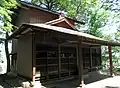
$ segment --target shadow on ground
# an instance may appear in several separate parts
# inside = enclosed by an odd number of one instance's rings
[[[88,77],[85,78],[85,84],[91,83],[94,82],[105,79],[110,77],[110,75],[104,74],[100,71],[93,71],[95,72],[90,72]]]
[[[120,88],[120,87],[115,87],[107,86],[104,88]]]
[[[24,80],[21,78],[17,76],[12,76],[5,74],[4,75],[0,75],[0,88],[12,88],[16,87],[14,88],[21,87],[20,82],[25,81],[25,78]]]
[[[78,87],[80,83],[78,77],[73,78],[75,79],[70,79],[66,80],[62,81],[64,80],[60,81],[56,81],[44,83],[42,83],[42,87],[43,86],[46,88],[74,88]],[[98,81],[104,79],[109,78],[107,77],[111,77],[110,76],[102,74],[98,71],[94,71],[96,72],[91,72],[88,74],[84,75],[85,84],[87,84]],[[112,88],[110,87],[105,87],[108,88]]]
[[[52,81],[41,83],[42,87],[43,88],[75,88],[79,86],[80,82],[79,83],[79,78],[77,77],[73,78],[70,78],[66,80],[66,77],[64,80],[60,80]],[[10,76],[6,75],[2,75],[0,78],[0,85],[4,88],[11,88],[15,87],[16,88],[22,86],[20,85],[21,83],[20,82],[24,80],[19,77]],[[102,74],[98,71],[94,71],[96,72],[91,72],[88,74],[84,75],[85,84],[87,84],[97,81],[108,78],[110,76]],[[114,88],[112,87],[106,86],[106,88]],[[26,81],[25,78],[24,81]]]

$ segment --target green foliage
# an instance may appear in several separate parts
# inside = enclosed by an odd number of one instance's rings
[[[114,35],[111,35],[113,39],[110,40],[113,41],[120,42],[120,4],[119,0],[111,0],[113,1],[109,0],[104,0],[106,1],[102,0],[104,1],[104,7],[102,8],[108,9],[111,13],[111,15],[109,19],[110,19],[109,24],[108,24],[111,28],[108,30],[113,30],[113,29],[117,31]],[[114,69],[114,71],[115,73],[120,72],[120,47],[113,47],[112,50],[113,60],[112,58]],[[110,38],[107,38],[108,41]]]
[[[49,10],[54,10],[54,11],[58,9],[59,4],[59,0],[32,0],[32,3],[41,7],[43,7]]]
[[[117,47],[112,47],[112,57],[113,67],[114,65],[113,69],[115,73],[119,71],[120,67],[120,53],[119,55],[120,51],[120,47],[119,47],[115,46]],[[108,69],[109,67],[109,58],[108,47],[104,46],[103,48],[102,46],[102,65],[104,69]],[[104,35],[104,37],[102,37],[106,40],[113,41],[115,41],[113,37],[115,35]]]
[[[96,12],[98,13],[94,12],[91,12],[90,19],[88,21],[88,33],[95,36],[102,37],[103,37],[102,34],[101,30],[99,28],[103,27],[105,24],[107,20],[106,21],[107,16],[108,15],[104,13],[106,12]]]
[[[64,7],[68,12],[68,16],[73,17],[73,18],[78,20],[82,20],[86,22],[87,33],[88,33],[95,36],[102,37],[103,37],[102,34],[102,30],[100,28],[104,26],[105,26],[106,23],[108,19],[107,19],[109,16],[109,11],[106,10],[102,8],[103,4],[100,0],[74,0],[76,1],[70,0],[60,0],[61,2],[62,7]]]
[[[0,17],[4,18],[3,19],[4,25],[2,26],[0,26],[0,28],[6,31],[11,31],[13,28],[13,26],[11,22],[12,22],[11,16],[14,12],[12,10],[13,8],[17,8],[17,4],[16,0],[1,0],[0,5]]]
[[[116,34],[115,32],[115,39],[120,42],[120,31],[118,30]]]
[[[120,1],[118,0],[102,0],[104,4],[103,8],[104,8],[110,11],[111,12],[110,15],[111,13],[109,24],[107,24],[111,27],[110,30],[114,28],[114,30],[118,30],[117,31],[114,36],[116,41],[120,42]]]

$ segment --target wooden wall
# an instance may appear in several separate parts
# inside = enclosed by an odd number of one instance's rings
[[[44,23],[58,18],[59,17],[53,14],[48,13],[43,11],[31,8],[21,8],[19,11],[19,15],[17,19],[16,26],[18,26],[18,28],[21,24],[26,23]]]
[[[18,43],[17,46],[18,44],[17,48],[18,46],[17,55],[17,70],[18,74],[23,75],[21,76],[25,76],[29,78],[32,78],[32,40],[31,36],[26,36],[28,35],[24,36],[23,36],[18,39]]]
[[[15,26],[16,25],[18,27],[19,27],[24,23],[30,23],[30,19],[28,18],[30,18],[30,14],[29,14],[27,9],[20,9],[19,12]]]
[[[54,20],[58,18],[59,17],[53,14],[48,13],[40,10],[33,9],[29,9],[29,14],[30,18],[28,19],[30,19],[30,23],[44,23],[49,21]],[[32,10],[32,11],[31,12],[31,10]]]

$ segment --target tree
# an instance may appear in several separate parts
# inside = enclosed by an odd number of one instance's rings
[[[13,30],[14,25],[13,27],[12,22],[12,21],[11,17],[14,12],[11,10],[17,7],[17,3],[16,0],[1,0],[0,3],[0,18],[2,18],[3,25],[0,25],[0,29],[6,31],[6,39],[9,37],[8,33],[12,31],[10,30]],[[8,49],[8,41],[9,40],[5,40],[5,47],[7,62],[7,72],[11,71],[10,70],[10,61]]]
[[[116,41],[119,41],[120,39],[120,1],[118,0],[102,0],[102,1],[104,4],[103,8],[107,9],[111,12],[110,15],[111,13],[109,24],[108,24],[110,27],[110,31],[111,29],[112,28],[114,27],[114,30],[118,31],[115,33],[115,37]]]
[[[92,11],[92,10],[87,13],[90,14],[88,18],[89,18],[88,21],[88,28],[87,33],[88,33],[95,36],[99,37],[103,37],[103,34],[101,28],[105,26],[108,19],[106,19],[110,16],[108,16],[108,12],[103,9],[99,8],[101,9],[97,8],[99,9],[95,9],[95,11]]]
[[[17,7],[17,2],[14,0],[1,0],[0,5],[0,17],[4,19],[2,20],[4,23],[4,25],[0,28],[6,31],[11,31],[13,28],[13,26],[11,22],[12,21],[11,16],[14,12],[13,13],[12,9]]]
[[[59,0],[32,0],[32,3],[41,7],[43,7],[49,10],[57,10],[58,6]]]
[[[106,40],[112,39],[112,41],[120,42],[120,29],[119,31],[120,27],[120,4],[119,0],[100,0],[104,3],[103,8],[109,10],[111,15],[109,17],[109,21],[108,21],[106,26],[108,26],[104,28],[106,28],[110,31],[114,33],[113,34],[111,38],[109,36]],[[112,51],[113,57],[112,61],[113,61],[114,70],[115,72],[118,71],[120,72],[120,66],[119,68],[120,62],[120,56],[119,51],[120,53],[120,47],[112,47]],[[108,57],[104,58],[107,59],[107,58]],[[107,54],[106,52],[105,54]]]
[[[120,64],[120,56],[119,51],[120,53],[120,47],[116,46],[114,47],[113,45],[112,50],[112,60],[114,68],[113,69],[114,73],[118,73],[116,72],[120,71],[120,66],[119,68]],[[102,48],[102,65],[104,69],[105,70],[109,68],[109,58],[108,60],[109,56],[108,58],[109,55],[108,48],[109,47],[105,46],[103,47]],[[114,39],[114,35],[109,35],[105,34],[103,38],[106,40],[112,41],[112,42],[117,40]]]
[[[109,11],[103,8],[104,3],[103,3],[99,0],[74,0],[76,1],[70,0],[61,0],[63,1],[59,0],[63,3],[64,3],[66,4],[62,4],[62,7],[66,8],[68,12],[68,16],[73,17],[73,18],[78,20],[82,20],[86,22],[86,25],[87,31],[85,31],[85,32],[95,36],[102,37],[102,32],[101,28],[105,26],[109,16]]]

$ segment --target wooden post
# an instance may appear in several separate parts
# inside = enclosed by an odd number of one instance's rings
[[[83,72],[83,61],[82,52],[82,48],[79,46],[81,46],[81,42],[78,42],[78,55],[79,67],[79,75],[80,87],[83,88],[84,87],[84,83]]]
[[[36,63],[36,45],[35,40],[36,42],[35,36],[35,32],[32,31],[32,76],[33,86],[35,82],[36,69],[35,65]]]
[[[109,56],[110,69],[110,75],[113,76],[113,69],[112,56],[112,47],[110,46],[108,46]]]
[[[33,67],[32,79],[33,83],[35,83],[35,79],[36,73],[36,67]]]
[[[90,46],[90,53],[89,51],[90,55],[90,71],[92,71],[92,48]]]
[[[78,54],[79,56],[78,51],[78,45],[76,45],[76,54],[77,58],[76,62],[77,60],[76,64],[77,62],[77,68],[79,74],[79,58]]]
[[[61,78],[61,57],[60,52],[61,54],[60,50],[61,52],[60,48],[60,44],[58,44],[58,55],[59,55],[58,59],[59,59],[58,63],[59,65],[58,70],[59,74],[59,78]]]
[[[46,63],[46,75],[48,81],[49,79],[49,71],[48,60],[48,53],[50,52],[47,52]]]

